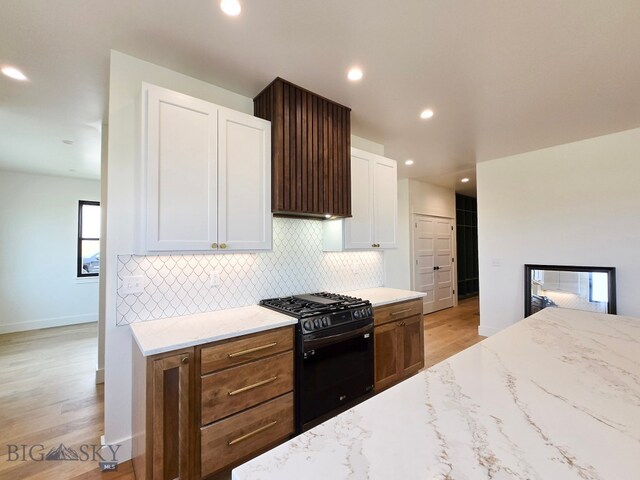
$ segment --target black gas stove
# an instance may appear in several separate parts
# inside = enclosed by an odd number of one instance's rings
[[[353,297],[325,292],[308,294],[262,300],[259,304],[265,307],[300,319],[299,328],[303,333],[311,333],[367,318],[373,316],[373,311],[369,301]]]
[[[296,329],[295,377],[296,429],[299,434],[367,398],[372,394],[374,381],[373,310],[369,301],[343,295],[322,292],[318,293],[263,300],[259,302],[262,306],[299,319]]]

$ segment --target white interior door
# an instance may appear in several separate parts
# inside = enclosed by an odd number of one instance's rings
[[[414,229],[413,247],[414,267],[414,289],[426,293],[423,310],[425,314],[453,306],[453,276],[452,233],[453,219],[414,214]]]

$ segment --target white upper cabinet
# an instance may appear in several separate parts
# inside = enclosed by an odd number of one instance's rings
[[[398,209],[397,204],[397,165],[395,161],[387,159],[383,157],[376,157],[373,162],[373,210],[373,238],[378,248],[396,248],[397,240],[397,213]]]
[[[351,160],[351,187],[352,217],[344,222],[344,249],[364,249],[371,248],[374,242],[373,219],[373,211],[374,165],[367,156],[358,151],[352,149]]]
[[[270,249],[272,244],[270,193],[270,123],[247,114],[237,112],[157,86],[143,85],[142,173],[143,203],[141,207],[143,235],[142,251],[225,251]]]
[[[331,251],[396,248],[397,222],[397,162],[384,157],[352,148],[351,159],[352,217],[347,219],[324,221],[323,226],[323,250]]]
[[[271,143],[270,122],[232,110],[219,110],[218,125],[219,136],[218,141],[219,202],[218,207],[218,243],[231,250],[255,250],[270,249],[272,244],[272,219],[270,202],[271,196],[271,174],[270,169]]]

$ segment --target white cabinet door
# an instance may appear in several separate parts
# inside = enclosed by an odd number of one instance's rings
[[[272,242],[271,184],[271,126],[270,122],[239,112],[221,108],[219,112],[218,135],[219,200],[218,207],[218,247],[225,250],[271,250]]]
[[[374,240],[379,248],[396,248],[397,216],[397,165],[395,161],[376,156],[373,163],[373,175],[374,179],[373,184],[373,212]]]
[[[146,136],[144,156],[146,160],[146,249],[150,251],[210,251],[217,238],[217,120],[218,108],[213,104],[155,86],[146,86]]]
[[[351,153],[351,187],[352,217],[347,219],[324,222],[323,229],[323,251],[333,251],[396,248],[397,235],[397,165],[395,161],[367,152],[352,148]]]
[[[374,169],[374,165],[370,156],[358,151],[352,150],[351,163],[351,185],[352,217],[344,220],[344,249],[367,249],[372,248],[374,243],[373,212],[374,205],[372,196]]]

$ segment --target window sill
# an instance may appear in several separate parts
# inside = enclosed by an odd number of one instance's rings
[[[75,279],[75,283],[78,284],[86,284],[99,283],[99,277],[76,277]]]

